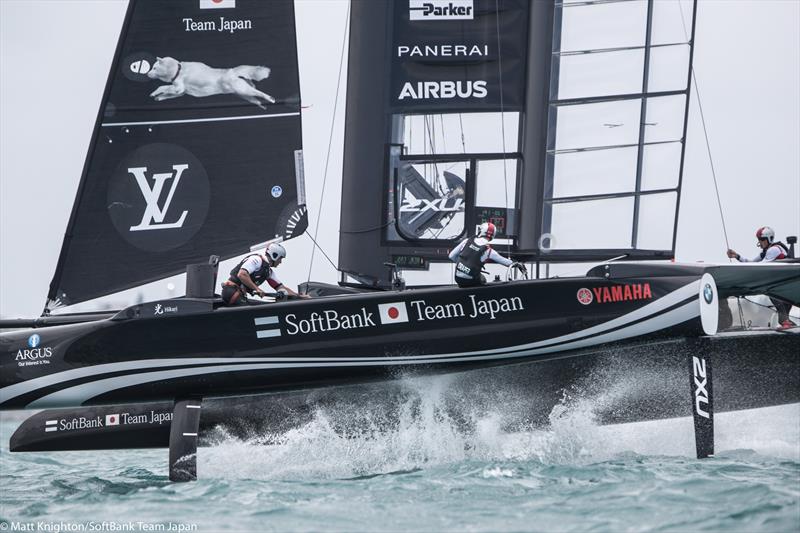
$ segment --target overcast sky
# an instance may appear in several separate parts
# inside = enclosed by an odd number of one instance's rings
[[[38,316],[41,311],[55,266],[126,7],[125,0],[0,0],[0,317]],[[699,5],[694,59],[731,247],[748,256],[756,255],[754,231],[760,225],[772,225],[781,237],[800,234],[800,2],[794,0],[704,0]],[[341,96],[324,202],[320,209],[319,199],[331,123],[347,3],[339,0],[297,0],[299,54],[303,103],[303,138],[311,227],[321,215],[319,241],[335,261],[337,254],[344,92]],[[725,244],[695,94],[692,98],[676,259],[683,261],[724,261]],[[291,287],[307,279],[310,241],[303,236],[288,243],[289,259],[281,270],[281,278]],[[335,283],[338,274],[318,253],[311,278]],[[167,280],[146,293],[147,298],[163,296]],[[126,293],[118,304],[131,303],[136,294]]]

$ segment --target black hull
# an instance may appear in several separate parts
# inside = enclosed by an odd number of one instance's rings
[[[540,280],[494,284],[469,290],[450,287],[352,295],[212,310],[210,302],[187,300],[152,302],[124,310],[111,320],[0,334],[0,409],[52,408],[166,401],[179,397],[223,397],[389,379],[399,372],[447,372],[578,355],[656,339],[702,334],[698,275],[683,275],[608,280],[601,277]]]
[[[713,361],[716,412],[750,409],[800,402],[799,335],[770,332],[750,332],[692,339],[665,339],[558,359],[458,373],[447,382],[448,391],[442,407],[449,410],[451,419],[463,419],[463,431],[472,431],[465,408],[503,409],[507,430],[548,426],[555,406],[569,407],[579,401],[591,404],[591,415],[598,424],[614,424],[692,415],[686,372],[686,355],[701,354]],[[380,413],[380,424],[393,425],[398,408],[406,401],[408,382],[399,382],[328,388],[323,390],[205,400],[200,425],[201,441],[210,442],[220,434],[269,442],[270,435],[279,435],[312,419],[318,409],[343,414],[341,433],[359,432],[375,424],[369,413]],[[41,411],[24,422],[11,438],[10,449],[16,451],[164,448],[168,446],[173,402]],[[116,425],[105,425],[109,415],[117,420]],[[419,372],[409,372],[404,377],[415,377]]]

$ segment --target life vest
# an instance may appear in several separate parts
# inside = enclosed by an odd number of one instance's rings
[[[762,260],[764,259],[768,250],[774,246],[780,247],[781,253],[775,259],[783,259],[789,257],[789,250],[786,245],[779,241],[773,243],[766,249],[761,252],[760,256]]]
[[[458,262],[455,269],[463,275],[458,277],[467,277],[473,280],[479,280],[481,275],[481,271],[483,263],[481,259],[484,254],[490,247],[488,244],[480,245],[475,242],[475,238],[471,238],[466,242],[464,247],[458,257]]]
[[[251,257],[259,257],[262,262],[261,267],[255,272],[250,274],[251,279],[256,285],[260,285],[269,278],[271,270],[269,263],[263,257],[258,254],[253,254],[242,259],[230,272],[230,276],[229,280],[241,286],[243,284],[241,280],[238,276],[238,273],[244,263]]]

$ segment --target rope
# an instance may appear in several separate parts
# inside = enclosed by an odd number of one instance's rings
[[[698,106],[700,114],[711,171],[721,220],[724,237],[727,249],[730,249],[730,247],[718,184],[713,157],[712,155],[708,133],[696,73],[696,70],[692,65],[691,70],[691,76],[697,97]],[[686,40],[689,41],[688,33],[681,1],[679,0],[678,5],[680,11],[682,24]],[[732,262],[732,258],[728,258],[729,262]],[[691,46],[695,46],[694,41]]]
[[[504,156],[507,153],[506,148],[504,111],[504,95],[502,63],[502,55],[500,35],[500,26],[499,22],[500,14],[499,0],[495,0],[496,16],[496,32],[498,51],[498,69],[500,92],[501,133],[502,137],[502,148]],[[507,161],[507,160],[503,157],[503,171],[505,194],[505,202],[506,218],[505,231],[507,237],[509,212],[508,199]],[[511,240],[507,238],[507,254],[511,255]]]
[[[315,245],[312,249],[308,272],[307,283],[310,281],[316,250],[318,247],[338,272],[338,269],[321,247],[316,240],[322,215],[322,210],[324,194],[327,180],[330,157],[332,149],[332,143],[337,113],[344,57],[349,27],[350,9],[349,3],[345,23],[341,48],[339,70],[335,94],[333,116],[331,122],[327,152],[325,162],[322,187],[320,193],[319,208],[313,237],[309,236]]]
[[[319,248],[320,251],[333,267],[334,269],[338,271],[337,267],[327,254],[326,254],[324,250],[311,235],[307,232],[305,234],[310,238],[315,246],[315,248]],[[307,281],[310,281],[310,275],[309,278]]]
[[[777,312],[778,310],[776,306],[774,305],[766,305],[749,299],[749,298],[745,297],[741,297],[741,299],[743,299],[751,304],[772,310],[772,311]],[[795,316],[788,312],[788,316],[792,318],[800,319],[800,317]],[[789,303],[791,302],[786,302]]]

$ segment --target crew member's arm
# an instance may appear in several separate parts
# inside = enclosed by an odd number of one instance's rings
[[[727,257],[735,259],[740,262],[758,262],[762,261],[760,255],[752,259],[748,259],[743,257],[735,251],[731,249],[728,249],[727,253]],[[772,260],[779,254],[775,253]],[[769,250],[767,254],[769,256]]]
[[[311,298],[311,296],[307,294],[300,294],[288,287],[282,284],[282,283],[277,276],[274,269],[270,269],[270,274],[267,281],[272,288],[276,290],[284,290],[288,294],[295,297],[304,298]]]
[[[452,262],[456,263],[458,262],[458,258],[468,240],[465,238],[450,252],[448,257]]]
[[[241,268],[236,276],[241,280],[243,285],[260,296],[263,297],[265,294],[263,290],[254,283],[251,277],[249,272],[245,269]]]
[[[514,262],[506,258],[491,248],[488,248],[484,255],[483,261],[497,263],[507,267],[511,266]]]

